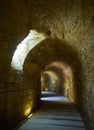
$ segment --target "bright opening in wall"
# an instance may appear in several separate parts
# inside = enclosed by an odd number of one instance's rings
[[[27,55],[31,49],[32,49],[43,40],[46,38],[46,35],[42,33],[40,33],[35,30],[30,30],[30,32],[26,38],[17,46],[17,49],[16,49],[12,58],[11,66],[16,70],[22,70],[23,68],[24,61]]]
[[[42,91],[46,91],[55,92],[56,91],[56,87],[58,83],[58,77],[57,76],[53,71],[47,70],[48,71],[44,71],[41,76],[41,93]]]

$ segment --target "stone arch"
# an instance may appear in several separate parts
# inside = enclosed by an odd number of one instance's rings
[[[69,45],[64,41],[62,41],[58,39],[53,39],[49,38],[43,41],[38,45],[31,50],[27,56],[24,63],[24,69],[23,69],[25,74],[27,74],[27,70],[30,74],[30,72],[28,68],[30,68],[26,66],[29,66],[31,64],[38,64],[36,65],[40,66],[40,74],[38,73],[36,74],[42,75],[41,74],[42,70],[44,69],[46,65],[51,63],[55,61],[61,61],[61,60],[63,61],[71,67],[73,74],[75,78],[74,87],[75,85],[74,89],[75,93],[74,95],[75,95],[72,100],[78,104],[79,102],[79,96],[80,96],[78,91],[81,91],[81,88],[79,87],[81,82],[80,75],[81,67],[81,63],[78,56],[77,52]],[[33,70],[34,70],[32,66],[31,65],[32,69]],[[33,75],[34,77],[34,72]],[[36,80],[35,82],[37,82]],[[81,92],[80,93],[81,95]]]
[[[56,61],[54,62],[53,62],[47,65],[45,69],[49,71],[53,71],[53,72],[57,73],[58,77],[59,77],[59,81],[60,83],[58,87],[60,88],[58,88],[59,94],[60,94],[64,96],[69,97],[72,101],[72,98],[74,94],[73,90],[74,91],[73,87],[74,89],[75,80],[74,82],[74,77],[71,67],[67,65],[64,61]]]

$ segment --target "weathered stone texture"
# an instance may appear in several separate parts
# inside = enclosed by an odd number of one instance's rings
[[[56,60],[61,60],[66,61],[68,65],[72,67],[73,72],[75,80],[75,90],[74,88],[75,93],[72,92],[70,95],[74,95],[76,102],[82,111],[84,118],[86,115],[87,123],[91,126],[90,130],[94,128],[94,105],[93,101],[94,97],[94,0],[81,0],[77,1],[73,0],[31,0],[32,1],[18,0],[14,1],[10,0],[0,2],[1,7],[0,14],[0,92],[0,114],[2,115],[0,120],[4,120],[12,122],[17,119],[21,120],[24,116],[23,112],[24,106],[26,111],[27,107],[28,109],[28,105],[32,106],[34,100],[38,100],[38,97],[40,97],[40,69],[36,67],[44,68],[47,64]],[[51,31],[50,38],[54,38],[61,39],[62,46],[56,42],[50,45],[47,45],[49,40],[40,44],[44,44],[44,48],[42,50],[39,46],[32,50],[27,57],[28,60],[25,61],[24,76],[16,74],[11,73],[7,70],[10,68],[11,62],[12,57],[17,45],[24,39],[29,32],[30,29],[35,29],[41,32],[48,33],[46,32]],[[32,64],[33,59],[37,62]],[[12,117],[16,118],[13,121]],[[17,106],[17,109],[14,107]],[[38,83],[39,80],[39,85]]]

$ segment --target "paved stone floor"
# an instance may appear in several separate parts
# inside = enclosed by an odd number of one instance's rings
[[[56,94],[53,94],[49,92],[50,93],[45,93],[45,92],[41,95],[43,95],[41,99],[43,103],[42,104],[42,105],[38,111],[29,119],[25,121],[15,128],[15,130],[53,130],[51,129],[56,130],[85,130],[85,127],[81,117],[78,111],[73,104],[68,101],[67,99],[61,96],[57,96]]]

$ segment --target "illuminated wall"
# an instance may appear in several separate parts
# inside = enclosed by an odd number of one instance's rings
[[[43,40],[46,38],[46,35],[42,34],[44,33],[39,33],[35,30],[30,30],[30,32],[26,38],[17,46],[17,49],[16,49],[12,58],[12,64],[11,62],[12,67],[16,70],[23,70],[23,67],[24,61],[27,55],[32,48],[33,48]]]
[[[52,71],[44,71],[41,76],[41,91],[45,91],[58,92],[57,89],[57,87],[59,83],[58,79],[59,80],[56,74]]]
[[[24,118],[24,107],[26,103],[27,105],[29,101],[29,94],[30,92],[31,98],[33,94],[34,96],[33,88],[35,86],[37,78],[33,80],[33,70],[30,75],[32,75],[32,83],[28,84],[25,82],[29,79],[29,74],[25,74],[31,69],[27,68],[23,72],[12,70],[11,66],[11,62],[15,51],[17,47],[28,35],[31,30],[36,30],[40,33],[48,35],[49,38],[54,38],[53,44],[49,45],[50,39],[44,42],[45,45],[37,49],[37,51],[31,50],[34,51],[30,55],[30,60],[29,58],[30,63],[26,60],[24,64],[28,63],[29,65],[37,59],[38,64],[40,72],[38,76],[39,77],[46,65],[55,61],[65,61],[66,63],[71,68],[74,78],[75,84],[73,84],[75,92],[74,93],[75,101],[78,105],[83,114],[83,117],[87,120],[87,124],[90,130],[94,130],[94,100],[93,102],[94,96],[94,0],[71,0],[73,1],[67,0],[36,0],[38,1],[32,0],[14,0],[16,1],[10,0],[5,0],[7,1],[2,0],[0,3],[0,62],[0,118],[1,124],[5,126],[10,125],[10,126],[18,120],[18,121]],[[62,41],[60,45],[58,42],[58,39]],[[22,66],[17,68],[22,69]],[[32,89],[28,88],[30,85]]]

